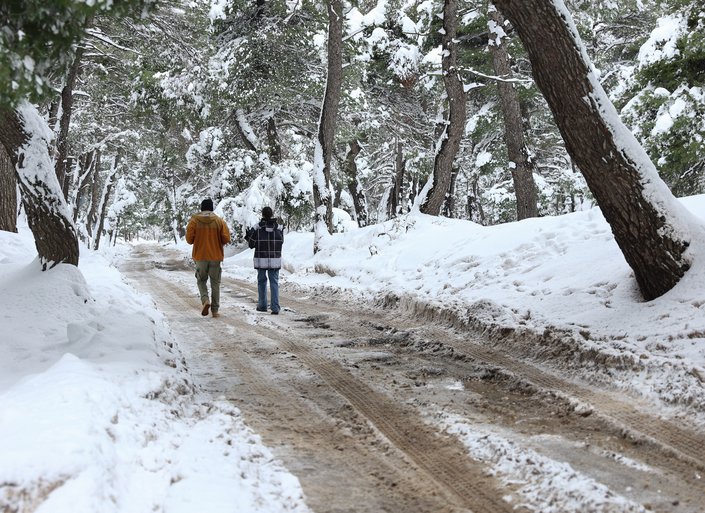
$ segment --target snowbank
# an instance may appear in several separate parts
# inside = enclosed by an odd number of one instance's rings
[[[137,295],[100,255],[82,250],[80,269],[65,264],[41,273],[30,232],[24,226],[19,235],[0,231],[0,297],[2,322],[0,376],[0,511],[93,513],[162,511],[168,513],[203,511],[214,513],[229,511],[254,512],[307,511],[298,480],[286,472],[243,422],[237,409],[225,403],[202,402],[164,320],[147,297]]]

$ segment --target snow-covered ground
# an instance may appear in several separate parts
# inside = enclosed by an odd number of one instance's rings
[[[12,510],[18,506],[40,512],[134,512],[307,511],[298,481],[285,470],[243,422],[236,407],[200,396],[166,323],[149,298],[135,293],[103,255],[82,250],[80,268],[62,265],[46,273],[40,272],[29,230],[22,226],[18,235],[0,231],[0,296],[2,321],[0,371],[0,508]],[[488,228],[462,221],[415,215],[324,239],[321,253],[312,255],[312,233],[286,235],[284,280],[307,286],[344,290],[368,298],[392,295],[456,312],[458,318],[471,321],[470,315],[479,316],[485,326],[501,326],[526,335],[556,332],[581,349],[631,363],[619,372],[611,372],[615,385],[697,412],[705,411],[705,240],[699,234],[692,245],[695,264],[678,286],[661,298],[643,303],[630,272],[598,209],[554,218],[535,219]],[[227,257],[225,272],[254,279],[250,250]],[[705,196],[682,200],[698,218],[705,218]]]
[[[695,263],[675,288],[656,300],[645,302],[601,212],[597,208],[558,217],[532,219],[486,228],[467,221],[414,215],[331,237],[323,241],[320,253],[312,254],[312,234],[287,234],[284,247],[284,279],[307,286],[347,290],[373,298],[388,296],[406,298],[417,305],[421,302],[432,308],[451,310],[462,320],[483,330],[500,332],[508,345],[510,332],[517,339],[536,338],[534,359],[557,359],[556,346],[561,344],[565,367],[594,380],[600,380],[668,404],[690,407],[705,414],[705,231],[697,226],[689,251]],[[227,259],[226,269],[232,273],[244,273],[251,265],[251,254],[247,251]],[[705,219],[705,195],[679,200],[699,220]],[[601,369],[597,362],[609,362],[609,369]]]
[[[23,226],[19,235],[0,231],[0,296],[2,324],[0,370],[0,511],[35,511],[39,513],[133,513],[157,511],[168,513],[219,512],[307,512],[300,485],[273,457],[255,433],[245,426],[238,410],[227,403],[200,397],[172,336],[150,298],[136,294],[103,256],[83,249],[79,268],[63,264],[48,272],[40,272],[31,233]]]

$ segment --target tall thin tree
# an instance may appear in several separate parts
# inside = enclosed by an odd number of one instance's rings
[[[358,139],[354,139],[349,142],[349,149],[344,162],[344,170],[347,189],[352,198],[358,226],[362,227],[367,226],[368,222],[367,200],[363,189],[359,179],[356,159],[362,149]]]
[[[66,175],[69,164],[67,160],[69,144],[68,137],[73,109],[73,102],[74,90],[84,52],[84,46],[78,46],[75,53],[74,59],[68,71],[65,83],[60,96],[61,114],[59,125],[59,130],[56,139],[57,157],[56,155],[55,171],[65,199],[68,199],[69,192],[69,180]]]
[[[505,40],[504,19],[491,2],[488,8],[488,16],[489,36],[488,47],[492,58],[495,71],[499,78],[497,84],[504,123],[505,142],[514,186],[516,201],[516,212],[518,220],[538,216],[537,196],[533,173],[534,168],[526,142],[524,131],[518,92],[511,81],[512,77],[509,54]]]
[[[333,198],[331,186],[331,167],[342,82],[342,40],[344,21],[343,15],[342,0],[329,0],[327,5],[328,11],[327,76],[325,94],[319,122],[317,139],[314,152],[313,189],[315,212],[315,224],[314,253],[320,249],[320,242],[325,235],[333,232],[332,211]]]
[[[425,198],[420,198],[422,202],[420,208],[421,212],[435,216],[439,215],[449,190],[454,160],[458,152],[465,125],[466,115],[465,94],[463,84],[459,76],[456,65],[458,52],[457,47],[457,0],[444,0],[443,17],[442,52],[442,73],[448,101],[448,119],[436,147],[433,175],[427,187],[428,191]]]

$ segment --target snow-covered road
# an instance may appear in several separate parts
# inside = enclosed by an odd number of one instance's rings
[[[200,317],[192,271],[182,252],[154,245],[142,248],[123,268],[135,286],[152,295],[169,322],[191,373],[205,395],[225,398],[242,410],[245,420],[300,481],[310,508],[317,512],[542,511],[658,511],[699,512],[705,485],[700,477],[705,469],[705,438],[693,428],[665,420],[639,399],[571,380],[556,369],[539,368],[511,354],[492,349],[485,341],[443,319],[432,323],[423,312],[359,304],[350,296],[314,292],[283,283],[282,300],[284,311],[277,317],[255,312],[255,284],[224,277],[220,320]]]

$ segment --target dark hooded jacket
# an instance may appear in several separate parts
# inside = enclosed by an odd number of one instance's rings
[[[283,241],[283,227],[279,225],[275,219],[266,220],[262,219],[259,224],[258,228],[249,229],[246,234],[246,237],[249,247],[255,249],[254,258],[254,267],[257,269],[277,269],[281,268],[281,257]]]

